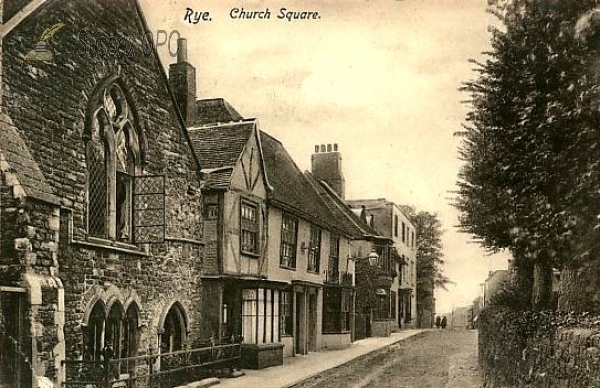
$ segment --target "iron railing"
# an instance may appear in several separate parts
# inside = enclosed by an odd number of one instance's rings
[[[241,369],[241,344],[236,342],[231,344],[210,346],[187,350],[125,358],[98,360],[67,360],[63,361],[66,370],[66,382],[62,385],[66,388],[103,388],[128,387],[169,388],[182,385],[208,377],[230,373],[235,369]]]

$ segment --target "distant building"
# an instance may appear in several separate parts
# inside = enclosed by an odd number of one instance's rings
[[[471,314],[471,306],[464,306],[462,307],[454,308],[448,316],[447,314],[448,327],[452,329],[467,329],[469,326]]]
[[[471,310],[469,326],[470,329],[475,329],[477,324],[478,318],[482,308],[482,298],[483,297],[479,296],[478,297],[474,299],[472,303]]]
[[[370,336],[386,336],[399,329],[397,310],[398,300],[397,295],[400,257],[394,248],[392,238],[374,229],[372,224],[369,224],[365,217],[355,214],[343,199],[345,189],[343,175],[341,169],[341,155],[336,145],[315,145],[315,152],[312,156],[312,173],[305,174],[319,192],[326,205],[333,213],[336,219],[336,223],[344,226],[347,230],[352,231],[351,253],[356,263],[356,331],[355,335],[358,339]],[[375,291],[375,295],[370,294]]]
[[[490,302],[491,298],[501,290],[509,280],[509,270],[496,270],[494,271],[490,271],[488,277],[484,282],[482,286],[483,308]]]
[[[378,233],[392,239],[394,248],[394,254],[398,257],[396,270],[398,275],[392,286],[397,293],[397,312],[396,319],[400,327],[405,326],[409,327],[416,326],[417,320],[417,261],[416,257],[417,243],[416,228],[400,206],[383,198],[377,199],[368,199],[348,200],[347,202],[356,214],[363,215]]]

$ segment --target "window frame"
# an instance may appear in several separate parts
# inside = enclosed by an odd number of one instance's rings
[[[298,229],[298,219],[283,212],[282,219],[280,249],[280,268],[295,270],[297,265],[297,251]],[[287,231],[285,227],[287,221],[293,225],[294,229],[293,231]],[[293,254],[290,256],[284,255],[287,250]]]
[[[321,253],[322,235],[322,229],[315,225],[310,224],[309,247],[307,257],[307,272],[314,273],[318,274],[320,270]]]
[[[340,245],[341,240],[339,234],[330,233],[329,240],[329,248],[328,267],[327,272],[328,270],[327,278],[331,284],[332,283],[339,284],[340,280],[340,263],[339,259]]]
[[[146,139],[144,131],[140,124],[136,106],[127,88],[117,75],[112,75],[101,82],[95,90],[87,105],[84,141],[85,145],[86,180],[85,240],[90,243],[110,247],[121,245],[130,249],[144,243],[164,242],[166,223],[165,206],[165,175],[148,175],[145,170],[146,162]],[[156,185],[150,185],[146,179],[161,178]],[[157,207],[145,208],[151,203],[161,205]]]
[[[279,343],[281,340],[281,298],[282,292],[276,288],[244,288],[242,291],[242,300],[241,323],[243,342],[247,344],[262,344]]]
[[[280,295],[280,315],[281,319],[280,328],[280,336],[293,336],[293,327],[294,321],[293,316],[294,296],[293,291],[281,291]]]
[[[240,252],[245,255],[257,257],[260,255],[260,207],[257,202],[242,198],[240,201],[240,214],[239,218],[240,222],[240,233],[239,237],[240,243]],[[254,249],[252,250],[245,249],[244,238],[244,231],[254,235]],[[254,216],[254,220],[244,217],[244,209],[246,208],[253,210]]]
[[[353,294],[350,290],[340,287],[331,286],[327,287],[324,287],[323,296],[324,294],[322,317],[323,315],[322,334],[345,334],[351,332],[351,324],[353,305]]]
[[[402,223],[402,239],[401,239],[403,243],[407,243],[406,238],[406,225],[403,221]]]

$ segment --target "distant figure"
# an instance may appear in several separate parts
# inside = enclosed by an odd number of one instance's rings
[[[441,320],[440,316],[437,316],[435,319],[435,324],[436,328],[438,328],[439,329],[441,325]]]
[[[447,325],[447,320],[446,316],[443,316],[441,320],[441,325],[442,329],[445,329]]]

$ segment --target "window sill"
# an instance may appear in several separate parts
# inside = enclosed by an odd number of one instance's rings
[[[260,256],[260,254],[253,252],[241,250],[241,254],[245,256],[249,256],[253,258],[259,258]]]
[[[89,248],[99,248],[113,251],[121,253],[124,253],[147,257],[149,254],[141,250],[138,246],[130,244],[123,243],[107,240],[93,238],[89,238],[85,241],[79,240],[73,240],[72,243],[73,245],[77,245]]]
[[[296,268],[295,267],[291,267],[285,266],[280,264],[280,268],[283,269],[289,270],[296,271]]]
[[[319,271],[318,269],[316,270],[307,269],[307,273],[315,275],[319,275]]]

